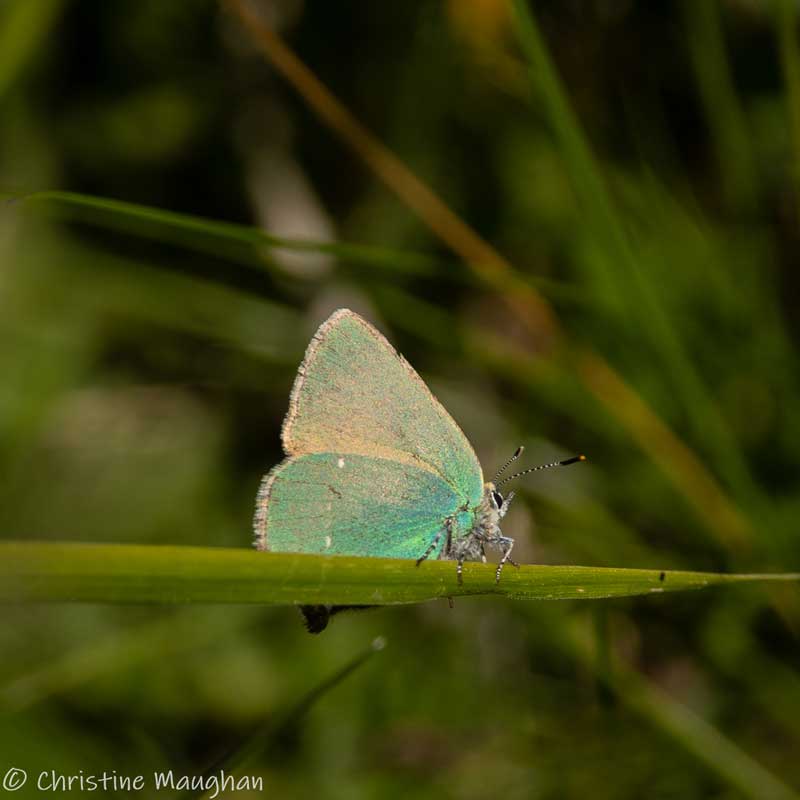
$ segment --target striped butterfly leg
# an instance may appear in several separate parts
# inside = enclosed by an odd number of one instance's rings
[[[501,573],[506,561],[518,568],[519,564],[513,560],[510,556],[514,544],[514,540],[507,537],[500,537],[492,543],[498,544],[503,550],[503,555],[498,565],[496,572],[496,583],[499,583]],[[498,511],[499,515],[501,519],[505,516],[516,493],[512,491],[507,496]],[[485,563],[485,556],[483,560]]]
[[[448,552],[450,548],[452,532],[452,518],[449,517],[445,519],[444,527],[439,530],[425,552],[416,561],[416,566],[419,566],[422,562],[428,558],[440,542],[442,536],[446,531],[447,537],[445,544],[445,552]]]
[[[519,564],[510,557],[514,544],[514,540],[507,537],[500,537],[494,542],[503,549],[503,555],[498,564],[496,571],[496,583],[499,583],[501,573],[506,562],[510,563],[519,569]]]

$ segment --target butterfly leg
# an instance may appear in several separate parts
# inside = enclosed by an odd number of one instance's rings
[[[447,539],[442,552],[442,556],[449,558],[457,558],[457,581],[460,586],[463,582],[462,572],[463,570],[463,557],[453,555],[453,542],[452,537],[454,521],[452,517],[448,517],[445,521],[445,525],[447,532]],[[448,598],[449,601],[452,605],[452,598]]]
[[[448,517],[445,521],[444,527],[438,531],[431,543],[421,557],[416,560],[416,566],[419,566],[423,561],[427,559],[439,543],[441,539],[443,532],[447,532],[447,540],[445,546],[445,552],[449,551],[451,539],[451,534],[452,520]]]
[[[451,552],[452,544],[452,519],[448,518],[446,522],[447,534],[447,539],[444,552],[448,554]],[[454,603],[453,598],[449,595],[448,600],[450,609],[454,608]],[[460,579],[460,573],[459,576]]]
[[[497,543],[499,546],[503,548],[503,555],[497,566],[496,573],[496,583],[499,583],[501,572],[506,562],[509,562],[516,567],[520,566],[510,558],[510,555],[514,544],[514,540],[506,537],[500,537]]]

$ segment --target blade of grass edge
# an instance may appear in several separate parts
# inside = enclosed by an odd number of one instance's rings
[[[499,584],[494,583],[494,566],[475,563],[464,564],[464,584],[458,585],[454,563],[443,561],[426,562],[418,568],[413,560],[255,552],[246,549],[104,544],[0,542],[0,602],[51,601],[154,604],[211,603],[379,605],[414,603],[454,596],[489,594],[516,599],[592,599],[629,596],[702,588],[714,585],[758,581],[797,581],[799,574],[774,574],[754,575],[571,566],[525,565],[518,569],[506,568]]]

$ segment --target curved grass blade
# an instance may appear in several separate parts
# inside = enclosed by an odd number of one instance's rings
[[[719,728],[670,694],[627,662],[609,640],[607,628],[604,632],[605,643],[601,641],[597,652],[592,653],[591,638],[578,622],[574,621],[562,629],[564,636],[560,644],[569,655],[594,672],[598,680],[607,692],[630,711],[672,740],[739,795],[757,800],[798,800],[798,794],[766,766],[761,764]]]
[[[191,251],[221,256],[249,265],[263,265],[267,251],[310,252],[332,256],[346,263],[422,275],[436,274],[442,262],[428,255],[374,246],[333,242],[322,242],[273,236],[258,228],[210,219],[117,200],[65,191],[52,190],[21,194],[0,194],[0,198],[40,211],[61,220],[87,224],[103,229],[121,232],[149,240],[176,245]]]
[[[243,741],[217,762],[205,771],[203,777],[203,785],[211,787],[199,795],[184,793],[181,797],[213,798],[216,787],[211,779],[218,773],[230,775],[233,779],[260,758],[271,755],[287,737],[291,735],[305,716],[319,700],[345,680],[375,654],[386,647],[386,639],[378,636],[369,646],[356,654],[343,666],[323,680],[304,695],[282,715],[275,721],[269,721],[256,729]]]
[[[64,4],[62,0],[44,0],[32,4],[25,0],[0,4],[0,96],[4,96],[26,67],[40,52],[51,30],[58,21]]]
[[[506,570],[499,585],[494,582],[494,566],[475,563],[464,564],[464,585],[458,585],[453,562],[426,562],[418,568],[412,560],[260,553],[245,549],[62,543],[0,542],[0,602],[49,601],[155,604],[212,603],[374,605],[413,603],[454,596],[488,594],[517,599],[597,599],[686,590],[741,582],[799,581],[800,574],[726,574],[699,572],[569,566],[526,565],[516,570]]]
[[[616,674],[619,687],[618,695],[627,707],[648,720],[680,744],[699,761],[710,768],[731,786],[742,792],[744,796],[760,800],[798,800],[798,795],[778,777],[755,760],[745,751],[723,733],[688,707],[674,700],[655,684],[648,681],[632,669],[625,669]]]

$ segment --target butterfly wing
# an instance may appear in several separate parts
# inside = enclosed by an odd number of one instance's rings
[[[321,326],[310,343],[290,396],[290,406],[282,431],[283,444],[288,455],[323,452],[348,453],[386,458],[433,472],[466,498],[480,500],[483,480],[479,462],[467,438],[410,365],[373,326],[349,309],[339,309]]]
[[[274,468],[265,480],[259,493],[256,517],[257,548],[268,551],[405,558],[419,558],[442,530],[438,545],[431,554],[435,558],[445,544],[444,519],[457,513],[461,501],[449,485],[431,471],[397,461],[352,454],[317,453],[290,457]]]
[[[478,505],[483,494],[483,478],[477,456],[461,430],[417,374],[378,331],[352,311],[342,308],[322,324],[309,345],[294,385],[281,437],[288,457],[263,480],[257,503],[255,525],[257,545],[262,549],[302,552],[419,557],[444,525],[445,519],[458,511],[461,529],[469,522],[469,510]]]

